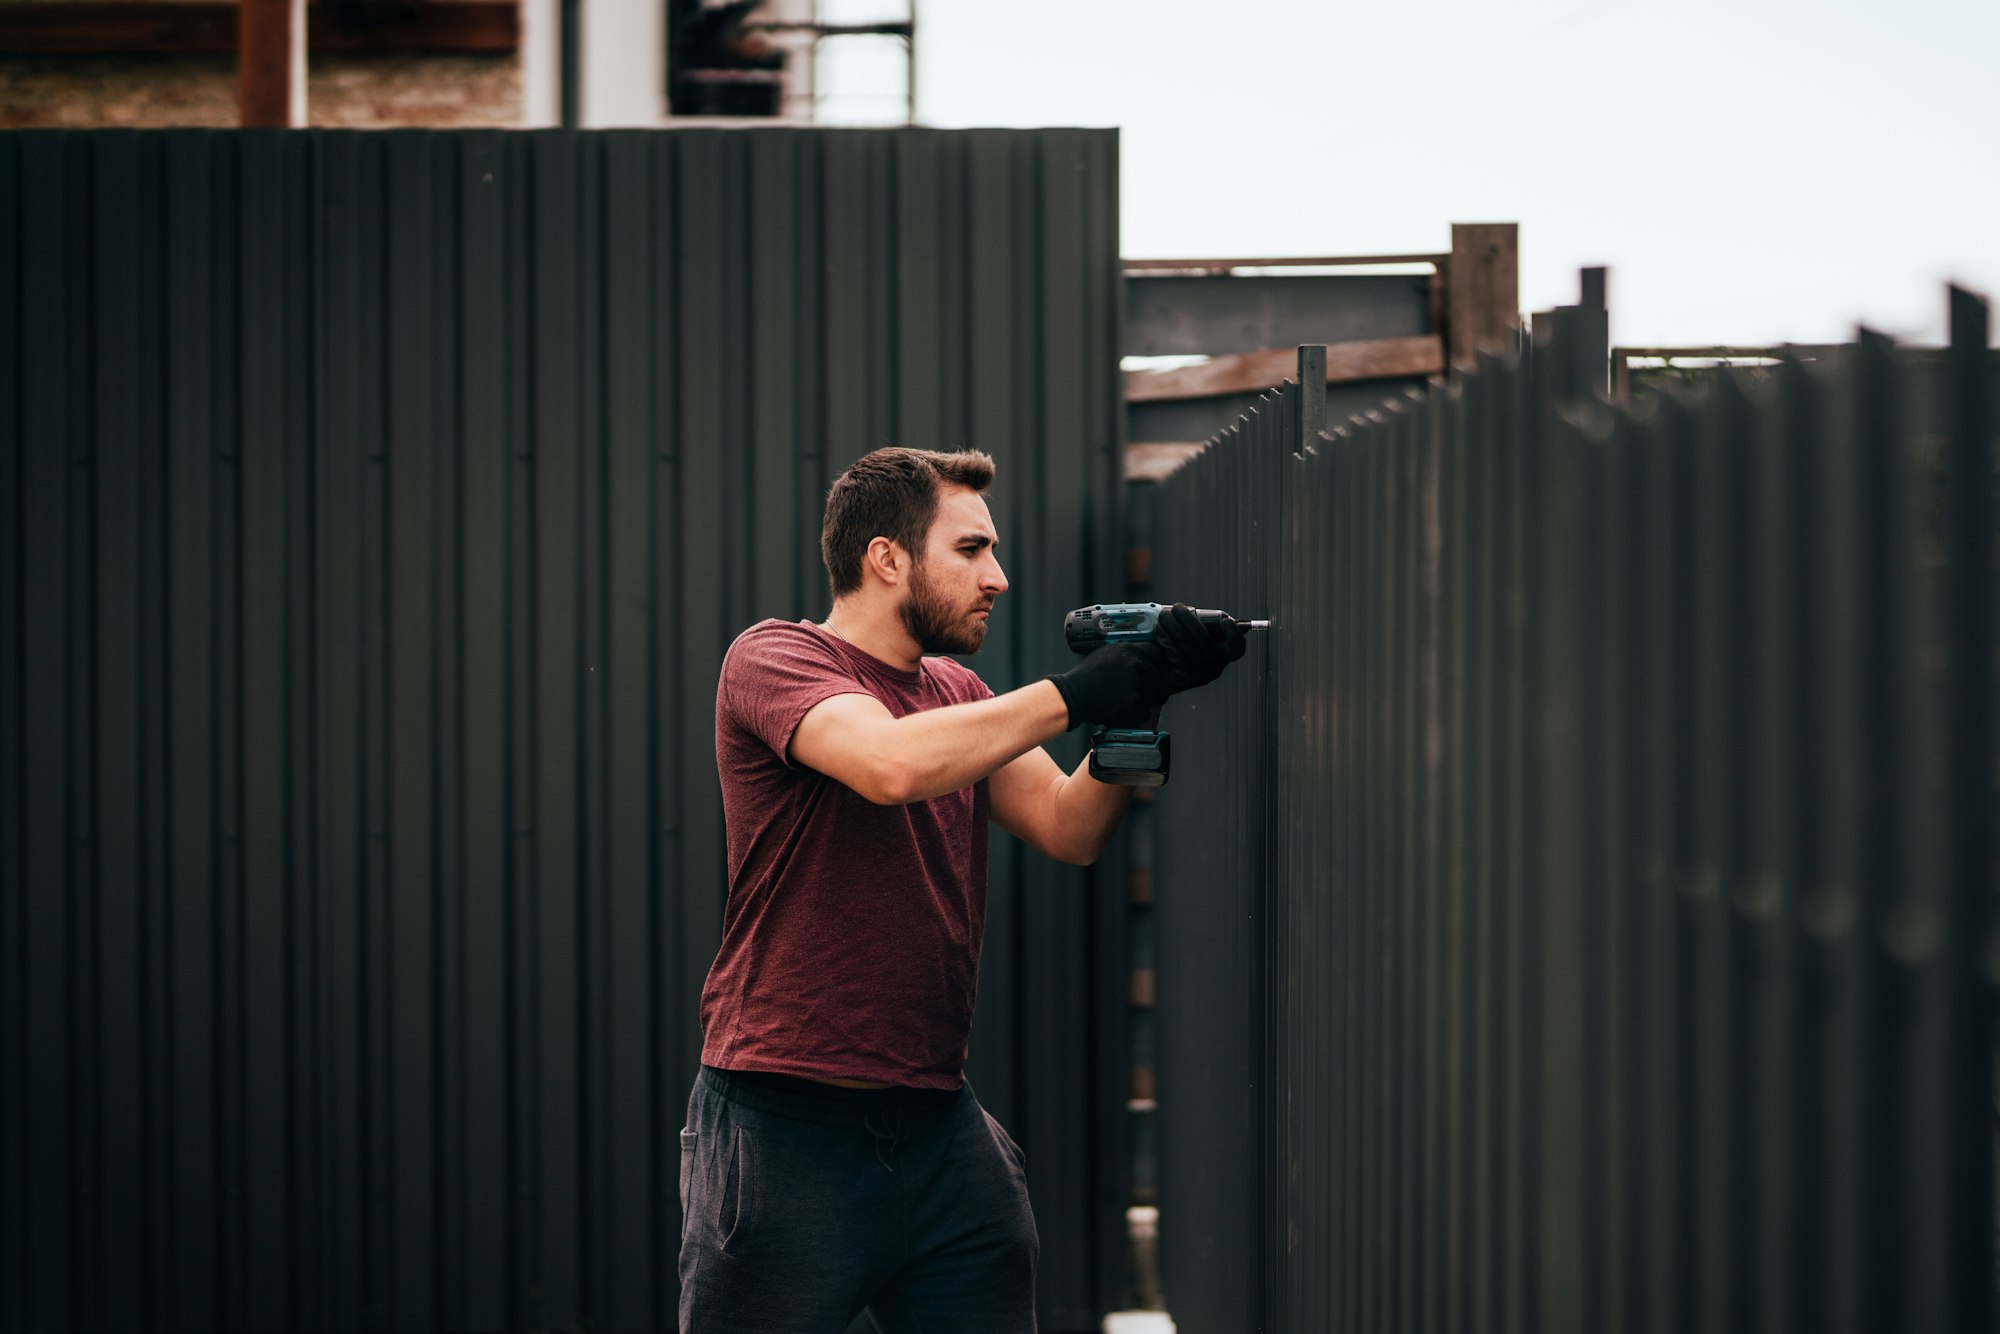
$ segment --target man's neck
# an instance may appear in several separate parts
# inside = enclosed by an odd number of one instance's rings
[[[892,606],[878,605],[853,598],[836,599],[830,614],[821,624],[822,628],[890,666],[903,671],[916,671],[923,651],[911,636]]]

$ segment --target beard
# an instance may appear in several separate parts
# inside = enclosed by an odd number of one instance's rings
[[[900,621],[925,655],[977,653],[982,646],[987,627],[985,622],[974,619],[970,611],[988,609],[985,605],[970,609],[954,608],[927,576],[920,563],[912,567],[908,596],[899,608]]]

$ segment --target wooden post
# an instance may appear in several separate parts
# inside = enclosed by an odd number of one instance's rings
[[[1452,225],[1452,251],[1449,263],[1447,324],[1448,360],[1453,370],[1471,367],[1481,350],[1501,350],[1512,346],[1519,326],[1518,263],[1518,223]]]
[[[306,123],[306,25],[304,0],[240,0],[237,45],[240,119],[244,127],[303,127]]]

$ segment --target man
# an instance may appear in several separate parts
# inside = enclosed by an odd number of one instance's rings
[[[995,473],[987,455],[890,448],[863,457],[831,487],[821,543],[834,603],[824,623],[765,621],[744,632],[727,652],[718,688],[716,740],[731,874],[722,944],[702,991],[703,1060],[681,1136],[683,1334],[801,1331],[836,1334],[865,1306],[888,1331],[1032,1331],[1037,1241],[1019,1149],[962,1080],[984,922],[988,819],[1054,858],[1089,864],[1115,831],[1131,790],[1060,770],[1041,744],[1084,722],[1140,726],[1171,693],[1210,681],[1243,652],[1242,632],[1217,642],[1184,607],[1165,618],[1154,643],[1102,647],[1066,672],[996,697],[971,670],[939,654],[977,652],[995,601],[1008,587],[983,491]]]

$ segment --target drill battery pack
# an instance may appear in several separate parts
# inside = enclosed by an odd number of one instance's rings
[[[1167,782],[1170,766],[1170,735],[1164,731],[1140,729],[1117,729],[1100,727],[1092,733],[1089,772],[1095,780],[1109,784],[1142,787],[1161,787]]]

